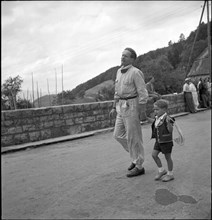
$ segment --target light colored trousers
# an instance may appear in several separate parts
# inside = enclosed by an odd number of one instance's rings
[[[130,155],[132,162],[136,164],[136,167],[141,168],[144,161],[144,151],[142,133],[141,126],[138,113],[138,100],[136,97],[135,99],[123,100],[119,100],[119,101],[116,106],[117,113],[114,132],[114,137],[123,147],[126,151],[130,153]]]
[[[196,91],[192,91],[192,95],[195,107],[195,109],[197,109],[199,105],[198,96],[198,95]]]

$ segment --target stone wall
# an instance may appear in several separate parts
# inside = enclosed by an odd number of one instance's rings
[[[112,107],[113,103],[112,101],[107,101],[103,102],[98,102],[94,103],[80,104],[57,106],[41,108],[27,109],[22,110],[2,111],[1,114],[1,145],[2,147],[37,141],[52,138],[81,133],[84,132],[113,127],[115,122],[115,118],[110,118],[109,113]],[[163,98],[169,100],[169,113],[172,114],[185,111],[185,105],[184,101],[183,94],[179,94],[175,95],[164,95]],[[153,101],[150,99],[147,104],[147,115],[149,116],[151,113],[153,105]]]

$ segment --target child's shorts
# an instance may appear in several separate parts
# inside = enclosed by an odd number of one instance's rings
[[[161,143],[155,142],[154,149],[155,150],[156,150],[163,153],[164,154],[171,153],[172,152],[173,142],[165,143]]]

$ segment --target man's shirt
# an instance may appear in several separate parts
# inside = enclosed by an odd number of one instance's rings
[[[115,94],[114,99],[125,98],[129,97],[138,96],[139,104],[145,104],[147,101],[148,97],[148,93],[146,89],[146,86],[144,81],[143,74],[140,70],[130,65],[128,71],[125,73],[121,73],[121,67],[117,72],[117,74],[115,84]]]

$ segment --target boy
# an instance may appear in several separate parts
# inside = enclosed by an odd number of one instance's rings
[[[152,137],[150,138],[155,138],[156,140],[152,154],[152,156],[158,168],[158,173],[155,177],[155,180],[160,180],[161,178],[163,182],[167,182],[172,180],[174,179],[173,172],[173,162],[171,156],[172,149],[173,145],[173,140],[172,135],[173,131],[173,127],[175,119],[170,117],[167,113],[168,107],[168,101],[163,99],[158,99],[154,104],[155,119],[152,119],[148,118],[153,122],[152,125]],[[158,156],[161,151],[165,156],[165,160],[166,158],[168,169],[168,173],[163,167],[160,159]]]

